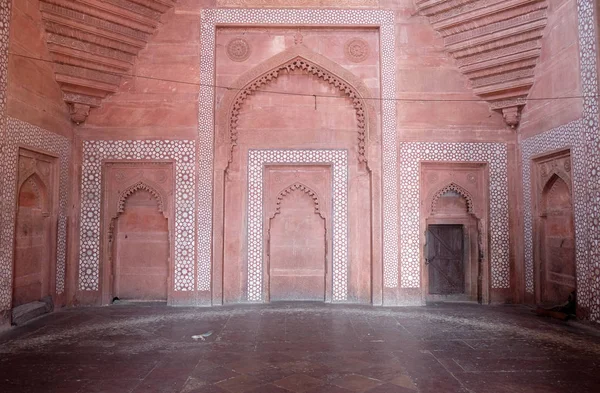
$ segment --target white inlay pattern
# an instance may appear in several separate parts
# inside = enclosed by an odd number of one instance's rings
[[[248,301],[263,301],[263,252],[264,248],[263,239],[263,169],[265,164],[331,164],[333,171],[332,193],[333,199],[333,270],[332,274],[333,284],[333,301],[347,301],[348,281],[348,154],[346,150],[250,150],[248,154],[248,194],[247,219],[248,247],[247,255],[248,263]]]
[[[534,292],[533,239],[531,172],[531,160],[533,156],[561,148],[570,147],[573,164],[573,180],[576,240],[577,280],[577,294],[578,306],[588,309],[592,320],[600,321],[600,157],[600,129],[598,123],[599,110],[598,99],[597,48],[597,34],[593,0],[578,0],[580,64],[584,113],[581,119],[548,131],[522,141],[524,223],[526,290],[529,294]]]
[[[201,22],[201,38],[203,43],[201,51],[200,78],[199,119],[198,232],[198,273],[199,289],[210,289],[213,173],[214,104],[215,64],[215,27],[219,25],[300,25],[323,26],[371,26],[380,28],[382,90],[382,98],[396,98],[395,55],[395,25],[394,12],[380,9],[255,9],[207,9],[202,11]],[[393,288],[398,286],[398,231],[397,178],[396,105],[393,100],[384,100],[382,105],[383,165],[383,234],[384,286]],[[249,288],[256,288],[260,283],[252,282]],[[259,278],[252,276],[253,280]]]
[[[83,158],[81,200],[80,233],[79,290],[99,290],[100,232],[100,217],[102,181],[102,161],[122,159],[131,160],[175,160],[176,175],[175,180],[175,262],[174,291],[191,291],[195,289],[194,280],[195,196],[195,182],[194,169],[196,149],[195,141],[183,140],[92,140],[83,142]]]
[[[65,287],[66,239],[67,213],[69,174],[69,162],[71,147],[71,142],[66,138],[13,118],[7,117],[6,122],[3,162],[5,176],[2,180],[1,196],[3,205],[2,216],[2,226],[0,246],[0,270],[3,274],[0,283],[0,310],[9,308],[12,300],[12,279],[14,235],[16,215],[16,184],[17,180],[19,147],[31,148],[54,155],[59,156],[59,169],[60,173],[59,188],[59,204],[57,250],[56,271],[56,290],[58,294],[63,294]]]
[[[400,217],[401,239],[401,288],[420,288],[420,242],[419,237],[420,229],[419,204],[420,198],[419,161],[458,161],[487,162],[489,166],[490,184],[489,190],[490,210],[491,274],[491,288],[510,288],[509,233],[507,158],[507,144],[495,143],[444,143],[422,142],[401,142],[400,147],[400,205],[402,213]]]

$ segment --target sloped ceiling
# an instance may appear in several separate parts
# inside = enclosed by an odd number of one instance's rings
[[[442,35],[446,50],[455,58],[460,69],[471,81],[476,94],[487,101],[492,109],[503,113],[505,121],[513,128],[519,124],[521,110],[526,104],[526,98],[534,81],[535,67],[541,51],[541,40],[547,21],[547,0],[416,0],[416,4],[421,14],[427,16],[434,29]]]
[[[175,5],[176,0],[40,0],[40,9],[46,32],[47,45],[53,60],[56,80],[62,88],[64,101],[70,106],[72,121],[78,124],[84,122],[91,108],[100,106],[103,99],[118,90],[121,82],[121,75],[131,73],[135,59],[140,50],[144,48],[159,26],[161,16]]]

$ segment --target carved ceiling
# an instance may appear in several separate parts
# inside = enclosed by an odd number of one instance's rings
[[[64,100],[70,107],[72,121],[79,124],[85,121],[90,109],[101,105],[102,100],[119,89],[122,74],[131,74],[135,59],[140,50],[144,48],[159,26],[161,16],[175,5],[176,0],[40,0],[40,9],[46,32],[47,46],[53,60],[56,80],[61,87]]]
[[[474,91],[478,96],[489,102],[491,109],[501,112],[507,124],[515,128],[520,120],[520,113],[526,102],[526,98],[534,81],[534,70],[541,51],[541,40],[547,21],[547,2],[543,0],[415,0],[420,13],[428,17],[434,29],[442,35],[446,49],[456,60],[461,71],[471,80]]]

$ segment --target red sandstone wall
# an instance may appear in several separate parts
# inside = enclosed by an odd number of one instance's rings
[[[398,132],[400,140],[409,141],[502,141],[514,139],[514,132],[506,127],[501,115],[490,110],[487,102],[479,99],[473,92],[469,80],[461,74],[452,57],[445,52],[443,40],[440,34],[433,29],[426,17],[419,16],[413,0],[380,0],[380,7],[396,11],[396,32],[397,46],[396,50],[397,88],[399,98],[408,100],[412,99],[425,101],[399,101],[397,105],[398,111]],[[430,100],[475,100],[471,102],[434,102]]]
[[[51,131],[68,137],[72,136],[72,127],[69,115],[69,110],[62,98],[62,93],[55,80],[53,68],[45,40],[38,0],[13,0],[9,47],[8,83],[7,92],[7,115]],[[43,60],[33,60],[18,55],[36,58]]]
[[[535,70],[536,80],[531,90],[529,98],[540,98],[574,96],[581,96],[581,86],[579,56],[577,3],[575,0],[553,0],[548,2],[548,24],[544,33],[541,56]],[[520,130],[522,137],[526,138],[581,118],[583,111],[581,99],[567,99],[563,100],[551,100],[529,101],[523,112]]]
[[[194,139],[197,135],[199,76],[200,28],[200,10],[204,7],[209,6],[211,2],[182,0],[162,17],[163,24],[144,50],[140,52],[132,73],[141,77],[124,77],[119,92],[104,100],[100,108],[92,109],[86,123],[78,128],[79,134],[84,138],[105,137],[109,139],[166,138]]]

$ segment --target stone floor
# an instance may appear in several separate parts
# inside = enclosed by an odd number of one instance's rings
[[[212,309],[172,308],[159,305],[127,305],[63,310],[0,334],[0,392],[151,393],[155,392],[198,393],[281,393],[292,392],[329,393],[502,392],[600,392],[600,335],[594,330],[538,318],[524,307],[460,305],[435,305],[424,308],[406,308],[396,309],[299,303],[226,307]],[[205,341],[190,338],[212,331]]]

